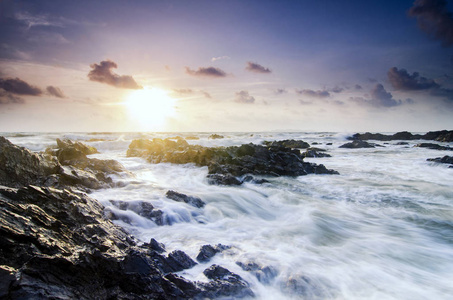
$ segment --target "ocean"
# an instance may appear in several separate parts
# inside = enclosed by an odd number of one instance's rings
[[[414,147],[419,141],[408,141],[408,145],[400,145],[397,141],[377,142],[384,147],[356,149],[339,148],[350,134],[322,132],[268,132],[264,133],[221,133],[224,138],[211,140],[208,133],[2,133],[13,143],[37,152],[56,144],[56,138],[69,138],[96,147],[100,153],[89,157],[118,160],[131,174],[122,174],[112,177],[118,187],[93,191],[90,196],[100,201],[106,209],[124,217],[114,221],[143,242],[149,242],[152,237],[165,245],[167,251],[182,250],[194,259],[198,254],[201,246],[222,244],[231,247],[214,256],[210,262],[202,263],[178,273],[190,280],[207,281],[202,271],[213,264],[218,264],[239,275],[247,281],[258,299],[453,299],[453,169],[444,164],[426,161],[430,158],[452,155],[451,151],[443,151]],[[263,184],[245,183],[240,186],[222,186],[210,185],[207,180],[208,168],[192,165],[150,164],[145,159],[125,156],[132,139],[177,137],[197,137],[187,142],[207,146],[229,146],[268,141],[290,139],[303,140],[313,146],[325,149],[332,157],[304,159],[338,171],[339,175],[309,175],[297,177],[262,177],[269,181]],[[119,201],[129,202],[132,206],[146,201],[163,212],[164,225],[160,226],[131,210],[122,210],[112,204]],[[202,209],[168,199],[165,194],[169,190],[201,198],[206,204]],[[453,143],[441,143],[450,147]]]

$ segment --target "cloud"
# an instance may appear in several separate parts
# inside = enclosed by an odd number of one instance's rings
[[[30,13],[26,12],[19,12],[15,14],[15,19],[26,24],[28,28],[29,29],[34,26],[48,26],[59,27],[63,27],[62,23],[60,22],[48,20],[50,19],[47,16],[43,15],[31,15]]]
[[[331,89],[331,92],[338,93],[340,93],[345,89],[337,86],[335,86],[335,87]]]
[[[221,56],[219,57],[214,57],[210,60],[213,62],[218,60],[231,59],[229,56]]]
[[[358,84],[356,84],[354,88],[357,90],[361,90],[362,88],[362,86]]]
[[[373,106],[378,108],[383,107],[392,107],[401,105],[403,102],[400,100],[395,100],[390,92],[386,91],[382,84],[376,84],[370,92],[370,100],[362,97],[350,97],[350,100],[357,103],[361,105]]]
[[[273,72],[270,69],[263,66],[257,63],[249,62],[247,62],[247,65],[245,69],[251,72],[258,73],[262,73],[264,74]]]
[[[17,96],[13,95],[13,94],[0,89],[0,105],[3,104],[13,103],[14,104],[21,104],[25,103],[25,100]]]
[[[18,78],[10,78],[6,79],[0,78],[0,88],[9,93],[19,95],[25,95],[38,96],[42,94],[42,90],[40,88],[33,86],[22,80]]]
[[[390,82],[395,90],[412,91],[426,91],[432,96],[444,98],[449,101],[453,101],[453,90],[448,88],[443,87],[432,79],[427,78],[419,76],[419,72],[415,72],[411,75],[404,69],[398,70],[395,66],[388,71],[388,77]]]
[[[48,94],[54,96],[58,98],[65,98],[65,96],[61,89],[57,87],[51,86],[47,86],[46,90]]]
[[[212,97],[208,92],[204,91],[202,91],[203,94],[206,98],[211,99],[212,99]]]
[[[411,75],[404,69],[399,70],[395,67],[391,67],[387,74],[389,81],[395,90],[404,90],[408,91],[413,90],[424,90],[436,88],[440,87],[434,80],[419,76],[419,72],[415,72]]]
[[[188,95],[192,95],[198,93],[204,94],[203,95],[203,96],[209,99],[212,99],[212,97],[208,92],[201,90],[195,90],[188,88],[185,88],[181,89],[173,89],[174,94],[175,93],[183,96]]]
[[[198,70],[192,70],[188,67],[186,67],[186,73],[193,76],[204,77],[211,77],[215,78],[226,77],[227,75],[224,71],[218,68],[212,67],[206,67],[208,68],[203,67],[199,67]]]
[[[279,95],[287,93],[287,90],[285,89],[277,89],[273,92],[278,95]]]
[[[93,69],[88,73],[88,78],[93,81],[104,83],[114,86],[118,88],[131,89],[140,89],[144,88],[136,83],[132,76],[126,75],[118,75],[112,72],[110,69],[117,68],[117,64],[115,62],[108,60],[104,61],[101,61],[100,65],[96,64],[92,64],[89,66]]]
[[[173,89],[173,91],[179,94],[191,94],[195,92],[191,89]]]
[[[417,23],[420,29],[429,35],[441,41],[444,46],[449,46],[453,45],[453,18],[451,13],[447,11],[447,1],[443,0],[416,0],[410,9],[408,15],[417,18]]]
[[[249,95],[249,92],[243,90],[239,92],[236,92],[235,102],[241,103],[252,104],[255,102],[255,98],[253,96]]]
[[[318,98],[322,99],[325,98],[330,97],[330,93],[328,91],[324,90],[317,90],[317,91],[309,89],[304,89],[300,90],[296,90],[296,93],[300,95],[306,96],[314,98]]]

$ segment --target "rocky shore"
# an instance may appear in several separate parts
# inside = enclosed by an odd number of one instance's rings
[[[298,176],[310,174],[338,174],[338,172],[328,169],[323,164],[319,165],[303,161],[304,157],[297,148],[308,148],[309,144],[302,141],[291,141],[269,142],[264,145],[244,144],[240,146],[222,147],[205,147],[197,145],[191,145],[183,139],[174,140],[154,138],[153,140],[141,139],[132,141],[127,152],[127,156],[134,157],[143,157],[151,163],[158,163],[165,162],[179,164],[193,163],[198,166],[208,166],[209,180],[213,184],[234,185],[240,184],[244,181],[236,177],[247,175],[288,176]]]
[[[228,297],[232,298],[253,297],[249,284],[239,276],[218,265],[212,265],[205,270],[206,282],[189,281],[175,273],[198,264],[184,252],[177,250],[167,253],[165,246],[153,239],[148,243],[140,245],[136,239],[105,217],[104,207],[85,193],[91,190],[114,186],[109,174],[128,173],[117,161],[98,160],[86,157],[96,150],[81,143],[57,139],[57,146],[38,154],[12,144],[7,139],[0,137],[0,298],[5,299],[198,299]],[[201,200],[170,191],[167,196],[174,200],[203,206]],[[208,245],[200,250],[199,256],[205,261],[223,249],[216,245],[214,253],[207,252]]]
[[[453,130],[447,131],[449,130],[443,130],[441,131],[431,131],[423,135],[419,134],[413,134],[406,131],[398,132],[392,135],[386,135],[379,133],[372,133],[368,132],[364,133],[356,133],[347,139],[354,140],[375,140],[382,141],[405,140],[430,140],[442,142],[453,142]]]

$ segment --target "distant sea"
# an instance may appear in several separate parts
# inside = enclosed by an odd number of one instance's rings
[[[144,243],[153,238],[166,245],[168,252],[178,248],[195,258],[203,244],[232,246],[209,261],[178,273],[191,280],[208,281],[201,272],[212,264],[220,264],[245,279],[259,299],[453,299],[453,168],[425,160],[452,154],[451,152],[412,147],[421,141],[408,141],[408,145],[398,145],[398,141],[378,142],[382,147],[359,149],[344,149],[338,147],[346,142],[346,134],[322,132],[270,132],[266,133],[222,133],[223,139],[209,139],[210,133],[2,133],[13,143],[37,152],[56,144],[56,138],[67,138],[84,142],[97,148],[100,153],[90,156],[102,159],[115,159],[124,165],[134,176],[123,175],[112,177],[119,187],[95,191],[90,196],[98,200],[109,210],[122,217],[114,222],[124,228]],[[311,175],[296,177],[265,177],[269,182],[264,184],[246,183],[240,186],[212,186],[206,181],[207,168],[193,165],[151,164],[141,158],[125,156],[132,139],[178,137],[196,137],[187,142],[207,146],[228,146],[276,140],[293,139],[306,141],[313,147],[325,149],[333,157],[304,159],[338,171],[340,175]],[[160,226],[130,210],[122,210],[112,204],[119,201],[134,203],[146,202],[163,211],[164,226]],[[202,199],[207,204],[203,209],[166,199],[165,194],[169,189]]]

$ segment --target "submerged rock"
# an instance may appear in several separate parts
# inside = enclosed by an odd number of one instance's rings
[[[436,163],[450,164],[449,168],[453,168],[453,157],[451,156],[442,156],[444,157],[433,158],[427,159],[427,161],[438,162]]]
[[[249,262],[245,263],[241,262],[236,262],[237,265],[241,267],[244,271],[246,271],[250,272],[255,275],[257,279],[261,282],[265,284],[269,284],[278,274],[278,271],[274,268],[270,266],[262,266],[257,263],[253,262]]]
[[[196,259],[200,262],[207,262],[211,260],[211,258],[215,256],[216,254],[228,249],[230,249],[230,246],[226,246],[221,244],[219,244],[215,246],[207,245],[203,245],[200,249],[200,251]]]
[[[354,140],[353,142],[347,143],[340,146],[339,148],[347,148],[351,149],[364,148],[375,148],[374,144],[371,144],[367,142],[360,140]]]
[[[207,278],[211,279],[212,281],[208,283],[198,283],[207,291],[203,294],[210,298],[218,298],[223,296],[227,296],[231,294],[235,294],[237,298],[246,297],[253,297],[254,295],[253,291],[250,288],[248,283],[243,280],[240,276],[236,274],[231,272],[227,269],[217,265],[212,265],[203,272]]]
[[[305,157],[317,158],[318,157],[331,157],[331,155],[327,153],[324,152],[326,151],[325,149],[315,148],[309,148],[304,152],[303,151],[302,156]]]
[[[212,134],[207,138],[212,139],[223,139],[224,137],[224,136],[216,134]]]
[[[338,172],[326,169],[323,165],[317,165],[312,163],[304,162],[299,150],[289,148],[282,146],[266,146],[251,144],[245,144],[240,146],[222,147],[214,147],[210,148],[197,145],[190,145],[184,140],[173,141],[171,140],[153,139],[152,141],[148,140],[134,140],[130,145],[127,154],[129,156],[145,157],[149,162],[154,163],[166,162],[180,164],[193,163],[199,166],[207,166],[210,175],[208,179],[211,183],[226,185],[236,185],[241,184],[240,180],[231,178],[251,174],[256,175],[287,176],[296,176],[305,175],[313,173],[318,174],[338,174]]]
[[[204,207],[206,205],[205,204],[200,198],[186,195],[181,193],[176,192],[172,190],[168,190],[166,194],[166,197],[172,200],[179,202],[184,202],[195,207],[200,208]]]
[[[453,151],[453,148],[452,148],[448,146],[444,146],[434,143],[421,143],[416,145],[415,146],[415,147],[428,148],[428,149],[439,150],[448,150]]]

